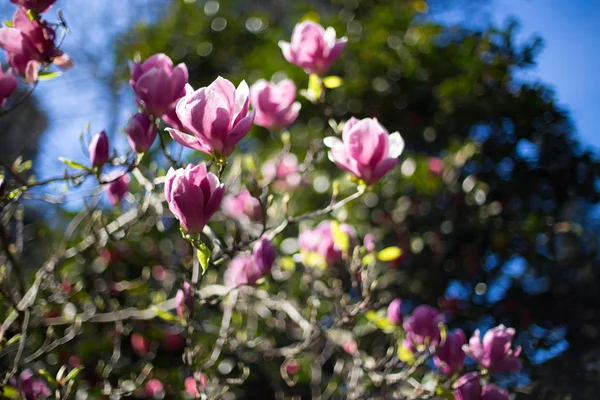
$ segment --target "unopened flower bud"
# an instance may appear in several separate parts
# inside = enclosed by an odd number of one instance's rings
[[[89,155],[92,166],[100,168],[109,160],[109,141],[107,135],[105,131],[101,131],[94,136],[89,146]]]

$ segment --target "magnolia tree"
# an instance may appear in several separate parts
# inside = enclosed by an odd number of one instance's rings
[[[2,371],[0,386],[5,397],[30,399],[59,398],[233,398],[258,373],[275,398],[296,395],[315,398],[465,399],[508,400],[510,392],[494,383],[495,374],[520,371],[519,348],[512,345],[515,330],[501,325],[482,333],[447,329],[443,313],[432,307],[381,296],[382,276],[389,263],[401,257],[403,248],[379,246],[376,225],[360,234],[342,219],[345,208],[368,192],[379,190],[377,185],[398,163],[405,145],[401,135],[386,128],[394,122],[358,117],[333,122],[323,113],[323,136],[314,138],[301,161],[290,150],[295,138],[286,130],[302,112],[295,83],[288,79],[235,84],[219,76],[210,85],[195,90],[189,84],[186,64],[175,65],[166,54],[155,54],[147,59],[130,62],[130,83],[138,108],[123,129],[132,150],[118,155],[104,130],[90,139],[88,165],[63,158],[65,173],[44,181],[25,175],[31,164],[20,160],[8,166],[0,183],[2,248],[0,356]],[[23,99],[13,97],[20,78],[30,94],[40,80],[58,76],[51,65],[67,70],[73,63],[61,50],[56,31],[66,32],[65,22],[49,23],[44,15],[56,0],[11,0],[17,7],[13,19],[0,28],[0,42],[10,68],[1,74],[0,99],[4,115],[15,109]],[[99,187],[67,224],[59,242],[53,244],[36,272],[24,262],[36,239],[23,241],[23,223],[26,201],[54,182],[66,183],[70,191],[91,180]],[[294,28],[290,42],[279,41],[284,58],[309,73],[308,88],[299,92],[309,102],[326,107],[327,92],[342,84],[341,78],[326,73],[345,49],[346,39],[312,21],[303,21]],[[309,190],[313,170],[320,164],[336,165],[348,178],[334,181],[329,202],[306,213],[294,213],[295,192]],[[261,163],[236,149],[254,125],[266,128],[282,149]],[[117,258],[127,259],[139,276],[112,268]],[[153,263],[126,254],[140,242]],[[195,150],[189,162],[181,157],[181,147]],[[98,208],[104,194],[111,208]]]

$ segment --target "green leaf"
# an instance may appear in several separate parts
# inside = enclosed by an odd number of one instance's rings
[[[15,27],[13,25],[13,22],[10,20],[4,20],[3,25],[6,27],[11,28]]]
[[[2,393],[3,397],[13,399],[13,398],[17,398],[19,396],[19,392],[14,388],[11,386],[7,386],[9,385],[2,387]]]
[[[37,372],[42,376],[50,383],[54,385],[56,385],[56,381],[54,377],[47,371],[43,369],[41,369]]]
[[[451,391],[441,386],[438,386],[436,389],[436,394],[443,400],[454,400],[455,397],[454,396]]]
[[[161,308],[157,306],[151,306],[151,309],[156,313],[158,317],[168,322],[176,321],[177,317],[176,316]]]
[[[82,169],[89,170],[87,169],[89,168],[84,165],[75,161],[62,157],[57,158],[66,165],[72,168],[77,169]]]
[[[306,92],[307,98],[315,103],[321,96],[322,92],[322,88],[321,84],[322,84],[320,77],[316,74],[310,74],[309,78],[308,87]]]
[[[293,258],[288,256],[289,257],[281,257],[279,261],[279,266],[281,270],[285,271],[289,271],[293,272],[294,271],[296,266],[294,261]]]
[[[76,367],[76,368],[69,372],[65,379],[65,383],[75,379],[80,373],[83,369],[83,367]]]
[[[19,341],[21,341],[20,340],[22,336],[21,334],[17,334],[7,341],[5,346],[9,346]]]
[[[8,196],[7,197],[8,200],[11,200],[21,195],[23,191],[21,188],[17,188],[10,192]]]
[[[342,252],[347,253],[349,248],[350,242],[349,235],[341,230],[340,225],[337,221],[331,221],[331,229],[334,243]]]
[[[40,71],[38,74],[38,80],[42,81],[51,80],[58,77],[62,75],[62,72],[58,71]]]
[[[197,256],[200,264],[202,268],[202,274],[204,274],[208,268],[211,255],[211,250],[204,243],[200,243],[197,253]]]
[[[328,76],[323,79],[323,83],[326,88],[330,89],[334,89],[342,85],[343,81],[341,77],[335,76]]]
[[[414,364],[415,360],[414,353],[410,350],[402,345],[401,344],[398,348],[398,358],[403,362],[410,365]]]
[[[22,173],[27,171],[31,169],[32,167],[32,163],[31,159],[20,164],[16,169],[18,173]]]
[[[366,254],[362,259],[362,265],[365,267],[369,266],[371,263],[375,261],[375,256],[372,254]]]
[[[393,261],[397,259],[401,256],[402,252],[402,250],[395,246],[391,246],[393,247],[388,247],[382,250],[378,253],[377,258],[381,261],[387,262],[388,261]]]

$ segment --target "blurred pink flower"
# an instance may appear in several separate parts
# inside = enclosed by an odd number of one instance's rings
[[[298,116],[301,106],[300,102],[295,102],[296,92],[296,87],[292,80],[286,79],[276,84],[262,79],[253,84],[250,90],[251,96],[251,103],[256,113],[254,124],[264,127],[274,132],[278,131],[292,124]]]
[[[177,101],[183,97],[186,93],[186,87],[188,80],[188,71],[186,65],[181,63],[174,67],[171,59],[164,54],[156,54],[149,57],[144,63],[130,62],[130,67],[131,77],[129,82],[133,90],[137,97],[138,103],[150,114],[156,117],[159,117],[170,112],[175,108]]]
[[[244,189],[235,195],[228,195],[223,198],[223,213],[229,217],[238,220],[247,218],[253,221],[258,221],[262,219],[262,208],[259,200],[253,197],[248,191]]]
[[[521,347],[518,347],[513,350],[511,349],[515,331],[513,328],[507,328],[503,325],[500,325],[487,331],[482,340],[478,329],[470,339],[469,344],[463,346],[464,352],[470,357],[474,359],[483,367],[493,373],[500,372],[516,372],[521,370],[522,366],[521,362],[518,358],[521,352]]]
[[[12,71],[11,67],[4,73],[2,69],[0,64],[0,107],[4,106],[7,100],[13,93],[17,89],[18,82]]]
[[[295,26],[290,43],[282,41],[278,43],[287,61],[302,68],[308,73],[314,73],[320,75],[325,74],[333,63],[340,55],[346,45],[347,40],[346,36],[336,40],[336,31],[331,27],[324,29],[320,24],[310,21],[303,21]]]

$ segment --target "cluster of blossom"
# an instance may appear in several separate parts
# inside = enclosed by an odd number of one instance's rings
[[[481,368],[481,372],[470,372],[460,377],[453,385],[455,400],[509,400],[509,392],[493,384],[489,383],[482,387],[481,380],[483,375],[504,372],[517,372],[521,370],[522,364],[518,358],[521,351],[521,347],[511,348],[516,330],[500,325],[487,331],[482,339],[477,329],[467,344],[464,332],[460,329],[449,332],[442,338],[443,315],[436,309],[426,305],[417,306],[405,321],[402,312],[402,299],[395,299],[389,305],[387,311],[387,319],[395,325],[402,326],[407,334],[403,346],[413,352],[428,349],[432,350],[434,363],[441,373],[447,376],[452,376],[459,373],[463,370],[465,360],[467,356],[476,361]]]
[[[41,14],[45,12],[54,4],[56,0],[11,0],[11,2],[19,6],[15,12],[11,23],[0,28],[0,47],[5,50],[5,55],[10,67],[5,73],[0,66],[0,107],[4,106],[7,100],[15,91],[18,83],[15,74],[23,78],[25,82],[31,84],[37,81],[40,71],[46,69],[52,64],[64,70],[71,68],[72,64],[70,57],[57,47],[56,38],[56,29],[42,18]]]
[[[296,86],[288,79],[277,83],[260,80],[250,87],[243,80],[237,87],[227,79],[219,77],[206,87],[194,90],[188,82],[188,71],[185,64],[175,65],[165,54],[155,54],[143,62],[133,61],[130,65],[130,82],[139,110],[127,123],[125,131],[133,152],[142,154],[148,152],[158,136],[158,124],[161,119],[173,140],[182,146],[209,154],[217,166],[224,167],[227,158],[235,152],[237,144],[247,135],[253,124],[278,132],[293,124],[302,108],[296,100]],[[461,329],[442,335],[442,314],[428,306],[418,306],[406,320],[401,313],[401,301],[397,298],[388,307],[388,318],[394,325],[402,325],[406,333],[404,347],[413,352],[429,349],[433,355],[434,363],[443,374],[451,376],[460,372],[467,355],[477,361],[483,370],[466,374],[454,383],[455,399],[507,400],[508,393],[494,385],[481,383],[486,373],[516,371],[520,369],[519,348],[512,350],[513,329],[500,326],[488,331],[482,341],[477,331],[468,344]],[[266,211],[259,198],[246,189],[226,195],[226,187],[205,162],[167,171],[164,187],[164,196],[171,213],[178,221],[185,235],[195,244],[211,218],[222,208],[225,215],[236,220],[261,221]],[[324,139],[330,160],[365,186],[376,184],[395,167],[404,148],[404,142],[398,131],[391,134],[374,118],[359,119],[352,117],[343,124],[341,138],[332,136]],[[70,66],[70,59],[55,46],[53,29],[39,17],[54,1],[10,0],[20,5],[13,20],[13,26],[0,29],[0,47],[5,48],[11,68],[29,82],[35,81],[40,67],[52,62],[63,68]],[[337,39],[333,29],[306,20],[295,27],[290,43],[279,42],[285,59],[310,73],[323,76],[342,52],[347,38]],[[255,285],[270,274],[277,252],[266,235],[255,240],[252,248],[233,257],[223,275],[226,286]],[[344,258],[344,250],[336,243],[333,221],[323,221],[315,227],[302,230],[298,239],[301,255],[316,255],[326,265],[333,265]],[[297,158],[288,154],[262,166],[263,177],[277,190],[284,191],[302,184]],[[101,131],[92,138],[89,148],[90,165],[98,175],[110,160],[110,145],[106,132]],[[110,204],[117,205],[130,189],[128,173],[109,174],[103,181]],[[25,370],[15,384],[28,397],[28,390],[35,390],[32,398],[46,398],[49,394],[48,388]],[[185,281],[176,296],[177,313],[183,318],[193,312],[195,288]],[[207,377],[197,374],[185,380],[185,387],[190,396],[197,396]],[[0,77],[4,82],[0,100],[4,101],[12,92],[3,97],[16,82],[10,70]],[[347,236],[351,247],[357,244],[357,233],[351,225],[341,224],[335,228]],[[145,389],[148,396],[163,391],[162,383],[155,378],[147,382]],[[363,246],[370,252],[375,248],[374,237],[366,235]],[[141,351],[145,348],[143,341],[133,346]]]

